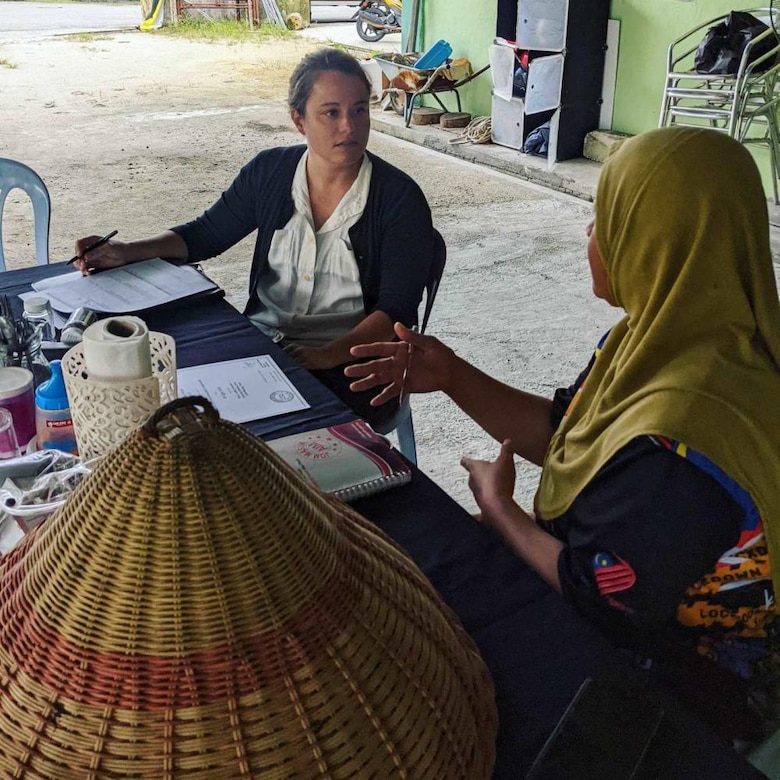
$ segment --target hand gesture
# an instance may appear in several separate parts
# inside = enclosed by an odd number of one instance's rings
[[[394,330],[400,341],[394,342],[378,342],[351,347],[351,354],[357,358],[375,358],[348,366],[344,372],[347,377],[357,379],[350,384],[350,389],[357,392],[377,387],[384,387],[371,401],[371,406],[379,406],[400,395],[403,387],[403,393],[423,393],[444,389],[452,372],[454,352],[437,339],[416,333],[400,323],[395,323]]]
[[[111,240],[100,246],[84,254],[83,253],[89,246],[100,240],[100,236],[92,235],[77,240],[75,247],[75,254],[79,256],[73,265],[84,275],[88,275],[93,270],[100,270],[122,266],[128,262],[123,251],[126,245],[122,242]]]
[[[545,531],[536,524],[533,516],[521,508],[513,499],[515,476],[512,442],[508,439],[503,442],[498,456],[494,462],[464,458],[461,463],[469,473],[469,484],[481,512],[479,519],[489,525],[516,555],[523,560],[557,591],[563,592],[558,571],[558,560],[565,543]]]
[[[489,461],[463,458],[460,463],[469,473],[469,487],[481,512],[481,520],[501,533],[510,513],[506,509],[517,507],[513,499],[516,473],[514,464],[512,442],[508,439],[503,442],[496,461]]]

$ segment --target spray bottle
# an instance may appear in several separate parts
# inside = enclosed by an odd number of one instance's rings
[[[55,360],[50,363],[51,378],[39,385],[35,392],[35,401],[37,444],[39,450],[56,449],[75,454],[77,453],[77,444],[60,360]]]

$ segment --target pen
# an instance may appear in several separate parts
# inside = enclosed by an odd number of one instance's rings
[[[67,264],[71,264],[82,257],[89,252],[105,244],[114,236],[119,232],[115,230],[90,245],[79,254],[76,255],[66,262]]]
[[[406,396],[407,396],[406,389],[407,378],[411,367],[412,359],[414,348],[411,342],[407,342],[407,358],[401,381],[401,386],[399,396],[399,407],[402,406]],[[418,328],[415,324],[412,329],[413,333],[418,333]]]

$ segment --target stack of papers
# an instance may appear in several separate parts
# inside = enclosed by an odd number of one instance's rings
[[[174,264],[157,258],[84,276],[79,271],[45,279],[31,285],[36,292],[45,292],[55,311],[69,314],[81,306],[105,314],[124,314],[146,310],[187,297],[220,291],[218,286],[192,266]],[[26,294],[19,297],[30,297]]]

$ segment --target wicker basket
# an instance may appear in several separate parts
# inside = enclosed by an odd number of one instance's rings
[[[62,361],[63,375],[70,403],[71,412],[80,455],[86,459],[104,455],[123,441],[140,426],[164,403],[174,400],[177,396],[175,343],[173,338],[164,334],[151,331],[149,335],[152,369],[152,377],[130,380],[108,381],[91,378],[87,369],[82,342],[69,349]]]
[[[110,453],[61,509],[0,560],[0,778],[92,778],[405,778],[478,780],[491,774],[497,723],[492,684],[474,645],[415,565],[385,535],[345,505],[307,485],[263,443],[238,426],[222,421],[204,399],[183,399],[163,407],[143,428]]]

